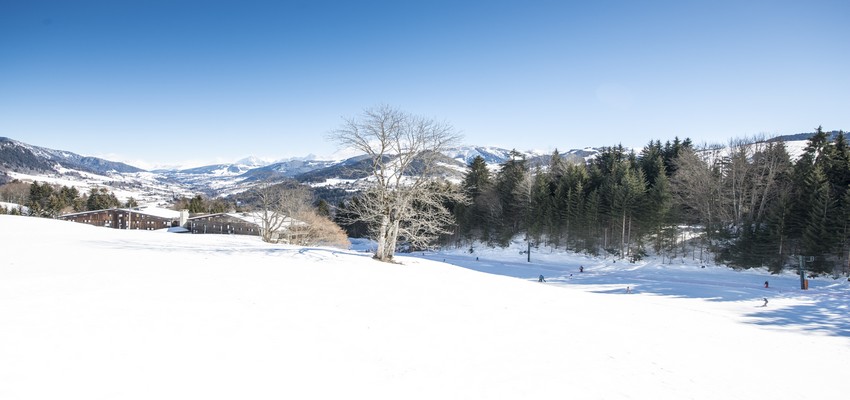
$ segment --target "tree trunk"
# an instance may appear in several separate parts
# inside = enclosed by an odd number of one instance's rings
[[[375,258],[382,261],[386,261],[386,248],[388,217],[384,216],[381,219],[381,223],[378,230],[376,239],[377,245],[376,253],[375,254]]]
[[[626,221],[626,213],[624,209],[622,220],[621,242],[621,259],[626,257],[625,256],[625,243]]]

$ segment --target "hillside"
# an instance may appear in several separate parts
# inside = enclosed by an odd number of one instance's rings
[[[106,160],[100,158],[83,156],[75,153],[30,145],[0,136],[0,165],[5,169],[24,172],[59,173],[61,168],[70,169],[99,174],[114,172],[121,173],[136,173],[144,170],[123,163]]]
[[[555,253],[537,266],[553,278],[548,284],[478,272],[432,260],[441,258],[499,273],[521,269],[515,255],[482,250],[480,262],[459,254],[427,254],[423,257],[398,257],[400,264],[381,264],[361,252],[267,245],[251,237],[112,230],[52,220],[0,215],[0,243],[4,243],[4,262],[0,264],[0,360],[0,398],[12,399],[359,398],[386,399],[546,399],[581,398],[630,399],[843,399],[842,374],[850,355],[847,284],[816,281],[812,290],[802,294],[788,286],[794,276],[778,278],[769,307],[759,307],[762,275],[709,268],[684,273],[682,268],[654,264],[618,265]],[[570,283],[568,272],[581,263],[589,267],[582,278]],[[636,293],[624,295],[623,285],[635,284]],[[819,320],[826,310],[839,312],[830,319]],[[646,274],[628,275],[637,266]],[[737,288],[745,295],[727,298]],[[701,282],[693,277],[705,271]],[[792,370],[795,379],[783,379]]]
[[[122,201],[129,197],[145,200],[155,204],[168,203],[173,196],[201,194],[212,197],[226,196],[243,192],[260,180],[282,181],[290,179],[316,186],[336,186],[347,189],[358,186],[357,181],[368,177],[371,166],[364,155],[353,155],[343,151],[345,159],[321,160],[313,156],[269,162],[250,157],[233,163],[217,164],[191,168],[162,169],[147,171],[123,163],[79,155],[71,152],[35,146],[7,138],[0,138],[0,184],[15,179],[30,181],[37,180],[76,186],[84,191],[93,186],[105,186],[116,192]],[[440,164],[445,167],[442,175],[451,180],[460,181],[467,166],[476,156],[481,156],[493,170],[510,158],[510,150],[500,148],[471,145],[453,148],[446,151]],[[568,162],[581,163],[593,158],[600,150],[596,148],[560,150],[561,157]],[[775,137],[770,140],[785,140],[791,155],[798,157],[811,133]],[[531,166],[548,165],[552,154],[538,151],[521,151]]]

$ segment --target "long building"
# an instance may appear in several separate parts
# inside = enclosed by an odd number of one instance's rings
[[[181,213],[177,211],[150,207],[146,208],[129,209],[121,208],[106,209],[67,214],[58,217],[59,219],[97,226],[109,227],[116,229],[155,230],[179,226],[181,221]]]

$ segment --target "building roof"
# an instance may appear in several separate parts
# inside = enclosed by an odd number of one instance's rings
[[[180,218],[180,212],[178,211],[154,207],[140,207],[132,209],[124,208],[118,208],[94,210],[61,215],[60,217],[67,217],[112,210],[130,212],[148,215],[160,218],[176,220]]]

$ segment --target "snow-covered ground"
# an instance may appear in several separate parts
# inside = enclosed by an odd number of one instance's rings
[[[269,399],[292,398],[449,399],[846,399],[845,377],[850,358],[849,284],[844,280],[816,279],[808,292],[799,291],[796,276],[771,276],[759,271],[737,272],[710,265],[703,269],[694,264],[626,264],[566,254],[532,254],[532,264],[516,251],[478,249],[472,254],[462,251],[398,256],[399,265],[375,262],[368,253],[264,244],[254,237],[115,230],[52,220],[0,215],[0,399]],[[542,273],[548,283],[535,282]]]
[[[24,213],[25,214],[29,213],[29,208],[25,206],[15,203],[4,202],[0,201],[0,208],[4,208],[8,211],[14,210],[18,210]]]

